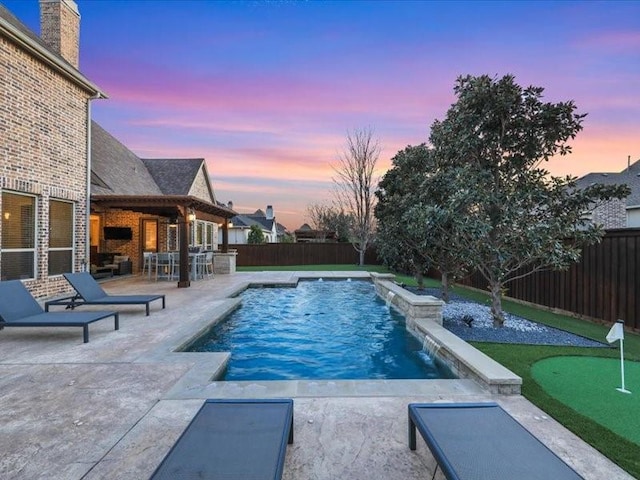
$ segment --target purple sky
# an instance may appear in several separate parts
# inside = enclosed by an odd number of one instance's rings
[[[348,129],[373,127],[384,149],[379,163],[381,175],[390,166],[390,158],[405,145],[426,142],[433,119],[442,119],[453,100],[452,88],[458,74],[515,75],[517,83],[545,87],[547,101],[575,100],[580,113],[589,113],[568,157],[554,159],[545,166],[554,174],[579,176],[592,171],[622,171],[630,154],[632,161],[640,159],[640,1],[606,2],[472,2],[244,1],[240,2],[170,1],[77,1],[82,18],[80,69],[111,97],[93,103],[93,118],[141,157],[205,157],[218,201],[233,200],[236,211],[247,212],[272,204],[278,220],[292,230],[301,226],[307,205],[331,199],[332,170]],[[34,31],[39,32],[38,2],[34,0],[0,1]]]

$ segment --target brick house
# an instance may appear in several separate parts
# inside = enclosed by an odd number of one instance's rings
[[[602,225],[605,229],[640,228],[640,159],[632,164],[630,158],[627,168],[620,172],[610,172],[590,173],[578,179],[576,184],[580,188],[585,188],[593,184],[620,185],[626,184],[632,191],[626,199],[613,199],[597,206],[591,214],[591,220],[595,223]]]
[[[80,17],[75,2],[71,0],[40,0],[42,39],[37,36],[0,4],[0,139],[0,276],[2,280],[21,279],[37,297],[54,295],[68,288],[61,273],[82,270],[88,257],[87,227],[90,121],[90,105],[92,100],[107,96],[78,70],[79,27]]]

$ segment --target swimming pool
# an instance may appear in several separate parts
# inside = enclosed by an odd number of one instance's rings
[[[241,295],[243,305],[185,349],[192,352],[232,352],[224,380],[361,379],[411,379],[452,378],[451,372],[440,362],[432,360],[423,349],[421,343],[406,330],[403,316],[388,306],[376,294],[372,282],[347,280],[333,281],[300,281],[296,287],[248,288]]]

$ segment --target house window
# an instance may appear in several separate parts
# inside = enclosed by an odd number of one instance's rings
[[[194,244],[193,246],[197,246],[202,247],[204,246],[204,236],[205,222],[201,221],[197,221],[196,224],[196,234]]]
[[[167,251],[175,251],[179,250],[178,228],[178,224],[169,224],[167,232]]]
[[[51,200],[49,206],[49,253],[48,274],[51,276],[73,271],[73,248],[74,226],[74,207],[72,203],[63,201]]]
[[[35,278],[36,215],[36,197],[29,195],[2,192],[2,227],[1,280],[24,279]]]
[[[205,245],[205,250],[215,250],[214,243],[214,225],[216,224],[210,223],[208,222],[206,226]]]

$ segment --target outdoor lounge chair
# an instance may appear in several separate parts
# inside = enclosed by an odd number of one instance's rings
[[[498,480],[507,479],[530,480],[574,480],[583,478],[558,457],[496,403],[463,403],[459,404],[409,404],[408,410],[409,422],[409,446],[411,450],[416,450],[416,426],[443,472],[447,480]]]
[[[241,400],[214,400],[208,399],[203,405],[151,477],[152,480],[184,478],[274,480],[282,477],[286,449],[287,443],[293,443],[293,399]]]
[[[104,305],[140,305],[144,304],[146,307],[146,315],[149,316],[150,312],[149,303],[158,299],[162,299],[162,308],[165,308],[165,294],[141,295],[108,295],[88,272],[82,272],[78,273],[69,273],[63,275],[76,291],[76,295],[55,300],[45,302],[45,310],[49,311],[49,305],[65,305],[72,310],[77,306],[85,304]]]
[[[92,312],[45,312],[20,280],[0,281],[0,329],[7,327],[41,327],[78,326],[83,328],[83,338],[85,344],[89,341],[88,324],[112,316],[115,322],[115,330],[119,330],[119,317],[117,312],[96,311]]]

